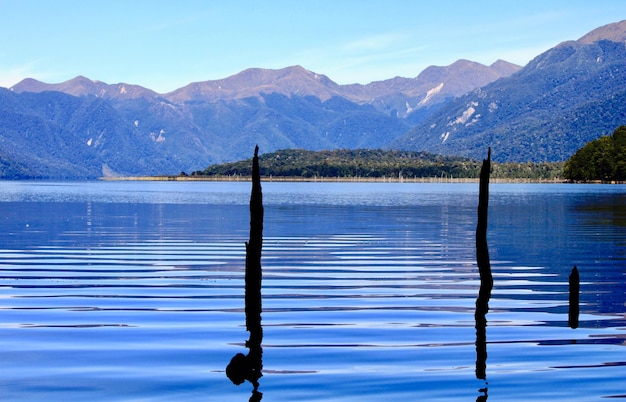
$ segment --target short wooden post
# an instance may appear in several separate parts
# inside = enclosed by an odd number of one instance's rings
[[[569,304],[568,321],[568,325],[573,329],[578,328],[579,322],[579,306],[580,284],[579,272],[576,266],[574,266],[571,271],[569,278]]]

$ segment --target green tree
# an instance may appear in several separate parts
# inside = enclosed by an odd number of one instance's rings
[[[617,180],[622,181],[626,180],[626,126],[621,126],[613,133],[614,151],[615,164],[614,173],[614,179]]]
[[[569,159],[565,162],[564,169],[564,175],[566,179],[573,181],[588,181],[599,180],[603,181],[624,180],[626,177],[626,126],[621,126],[610,136],[604,136],[588,143],[580,149]]]

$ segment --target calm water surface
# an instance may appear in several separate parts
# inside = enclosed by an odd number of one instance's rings
[[[587,401],[626,397],[626,186],[587,185],[491,185],[488,238],[494,280],[486,326],[487,358],[477,362],[474,310],[480,284],[474,250],[478,184],[263,183],[265,218],[263,261],[263,373],[259,389],[265,401],[516,400]],[[244,301],[244,257],[249,228],[249,183],[119,182],[70,183],[0,182],[0,400],[19,401],[248,401],[252,384],[233,385],[224,372],[233,355],[247,352]],[[578,329],[568,326],[568,275],[575,264],[580,272],[580,309]],[[476,378],[476,365],[486,365],[486,380]]]

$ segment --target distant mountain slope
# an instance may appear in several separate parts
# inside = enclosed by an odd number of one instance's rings
[[[500,60],[489,66],[466,60],[459,60],[448,66],[430,66],[414,78],[406,78],[398,77],[388,80],[375,82],[365,85],[356,84],[341,86],[343,96],[356,102],[363,103],[370,103],[379,110],[395,116],[406,117],[422,108],[428,108],[445,102],[450,99],[461,95],[473,89],[481,87],[502,77],[508,76],[519,70],[519,66]]]
[[[625,25],[621,22],[595,31],[577,41],[564,42],[538,56],[517,73],[459,97],[409,131],[406,135],[391,144],[391,148],[422,150],[438,153],[460,155],[478,158],[488,146],[492,147],[495,161],[564,161],[588,141],[613,132],[616,127],[624,124],[626,117],[626,45],[623,40],[616,42],[604,38],[602,32],[607,33],[610,38],[623,38]],[[590,43],[591,37],[600,39]]]
[[[57,91],[76,96],[87,96],[91,95],[108,99],[158,98],[159,96],[156,92],[137,85],[123,84],[123,83],[112,85],[97,81],[93,81],[83,76],[79,76],[67,81],[56,84],[48,84],[30,78],[23,80],[11,88],[12,91],[17,93],[28,92],[34,92]]]
[[[445,67],[429,67],[413,78],[397,77],[364,85],[339,85],[326,76],[295,66],[277,70],[249,69],[224,79],[193,83],[164,95],[132,84],[109,84],[80,77],[58,84],[47,84],[29,78],[8,90],[0,89],[0,173],[1,177],[95,177],[103,175],[175,174],[201,169],[212,164],[246,158],[257,143],[265,153],[287,148],[300,148],[308,150],[374,148],[403,149],[482,158],[487,147],[491,145],[495,161],[563,161],[585,143],[626,123],[626,73],[625,25],[624,21],[596,29],[576,41],[565,42],[538,56],[523,68],[500,60],[488,66],[462,59]]]
[[[0,87],[0,165],[18,167],[18,175],[8,171],[4,172],[4,177],[77,178],[91,178],[119,174],[133,174],[160,173],[164,170],[173,171],[179,168],[180,160],[168,150],[159,149],[157,142],[126,119],[105,100],[91,96],[81,98],[58,92],[26,93],[16,94]]]
[[[405,121],[382,114],[369,105],[358,105],[342,98],[332,98],[324,102],[314,97],[287,96],[275,93],[228,102],[188,102],[181,105],[137,99],[113,101],[93,96],[76,97],[59,92],[16,93],[0,88],[0,169],[4,166],[5,177],[95,177],[113,175],[138,175],[171,174],[198,169],[213,163],[239,159],[249,154],[251,145],[258,144],[268,152],[278,148],[301,147],[316,150],[351,146],[380,147],[406,132],[410,127]]]
[[[344,148],[380,148],[406,133],[415,123],[433,111],[432,105],[442,104],[464,88],[473,88],[498,78],[502,73],[493,68],[466,61],[460,61],[448,67],[434,67],[430,68],[432,78],[394,79],[357,87],[338,85],[327,77],[296,66],[278,70],[248,69],[226,79],[193,83],[167,94],[159,94],[139,86],[121,83],[112,85],[80,76],[60,84],[48,84],[28,78],[11,88],[11,102],[22,103],[26,109],[19,115],[6,114],[0,121],[0,137],[10,137],[4,144],[14,151],[16,157],[0,159],[26,170],[32,175],[54,176],[84,176],[170,173],[198,169],[213,163],[240,159],[249,154],[251,147],[258,143],[266,153],[283,148],[304,148],[312,150]],[[51,154],[55,147],[52,143],[45,147],[20,142],[20,136],[4,133],[1,124],[6,121],[7,127],[21,119],[22,130],[35,130],[31,126],[40,121],[56,133],[46,136],[62,138],[68,143]],[[109,138],[106,143],[119,143],[113,155],[101,148],[103,138]],[[87,112],[91,104],[98,104],[105,113],[95,118]],[[514,65],[498,62],[499,66],[514,70]],[[394,103],[402,107],[401,113],[392,107]],[[146,163],[136,155],[145,155]],[[50,163],[36,164],[39,159]]]
[[[577,42],[581,44],[591,44],[598,41],[603,40],[607,40],[615,42],[622,42],[626,41],[626,20],[602,26],[595,29],[581,37]]]
[[[31,92],[58,91],[77,96],[86,96],[91,95],[117,101],[141,98],[158,101],[164,101],[179,105],[190,102],[214,102],[223,101],[230,102],[253,97],[260,98],[267,94],[279,94],[287,96],[312,96],[324,101],[334,97],[341,97],[358,104],[371,104],[378,110],[394,117],[406,117],[418,109],[431,107],[518,71],[522,67],[500,60],[489,66],[466,60],[460,60],[449,66],[431,66],[414,78],[396,77],[388,80],[373,82],[365,85],[359,84],[339,85],[326,76],[309,71],[300,66],[287,67],[277,70],[251,68],[229,77],[222,79],[192,83],[169,93],[161,95],[140,86],[120,83],[111,85],[98,81],[93,81],[81,76],[56,84],[48,84],[32,79],[25,79],[11,88],[15,93]]]
[[[164,95],[170,101],[176,103],[201,100],[206,101],[229,100],[242,99],[275,93],[289,96],[293,95],[300,96],[314,96],[323,101],[327,100],[335,96],[341,96],[338,85],[326,76],[317,74],[298,66],[276,70],[253,68],[245,70],[237,74],[224,79],[192,83],[184,87]]]

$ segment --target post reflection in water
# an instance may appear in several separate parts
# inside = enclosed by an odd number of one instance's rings
[[[232,358],[226,369],[227,376],[234,384],[239,385],[248,380],[254,387],[249,401],[261,401],[262,393],[258,391],[259,385],[259,380],[262,375],[262,327],[261,322],[262,300],[261,292],[262,278],[261,258],[262,242],[263,220],[262,190],[261,188],[257,146],[254,153],[252,172],[252,188],[250,202],[250,238],[246,245],[245,288],[245,303],[246,327],[250,334],[249,340],[245,343],[250,352],[246,355],[239,353]]]
[[[475,319],[476,337],[476,378],[485,381],[485,387],[479,390],[483,394],[478,396],[477,401],[487,401],[487,396],[486,368],[487,352],[486,330],[487,322],[486,315],[489,308],[488,304],[493,286],[493,280],[490,263],[487,241],[488,204],[489,194],[490,154],[489,148],[487,159],[483,163],[480,174],[479,194],[478,215],[476,233],[476,251],[477,261],[480,277],[480,287],[478,297],[476,301]]]

